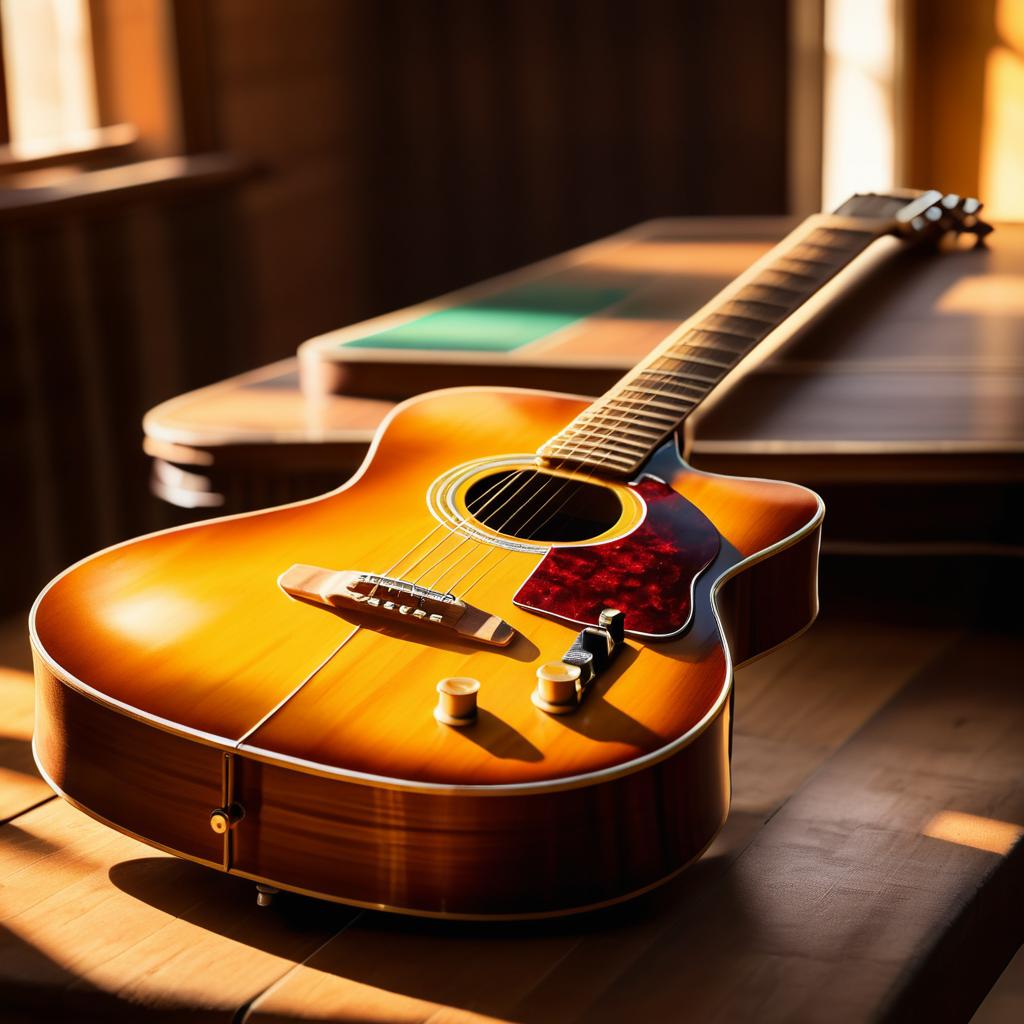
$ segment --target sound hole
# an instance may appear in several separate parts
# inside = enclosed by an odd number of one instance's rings
[[[609,530],[621,518],[622,508],[618,495],[612,489],[582,481],[553,476],[537,470],[508,470],[493,473],[474,482],[466,492],[466,506],[478,522],[503,535],[546,543],[578,542],[594,538]]]

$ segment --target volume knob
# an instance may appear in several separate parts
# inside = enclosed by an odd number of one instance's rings
[[[538,708],[552,714],[565,714],[575,710],[579,702],[579,683],[581,672],[580,667],[559,661],[542,664],[537,670],[537,685],[531,696],[532,701]]]
[[[434,716],[437,721],[450,726],[463,727],[475,721],[477,714],[477,697],[480,687],[479,681],[470,677],[447,677],[437,682],[438,702],[434,710]]]

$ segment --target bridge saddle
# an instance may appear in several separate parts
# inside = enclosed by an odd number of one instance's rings
[[[515,635],[515,630],[505,621],[451,595],[387,576],[346,570],[336,571],[311,565],[295,564],[279,576],[278,584],[290,597],[328,607],[404,620],[430,627],[452,630],[464,638],[496,646],[507,646]]]

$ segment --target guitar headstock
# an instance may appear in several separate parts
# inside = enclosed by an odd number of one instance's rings
[[[993,228],[978,217],[983,204],[975,198],[943,193],[937,190],[921,191],[896,189],[886,193],[864,193],[853,196],[837,210],[836,214],[891,221],[891,233],[909,240],[936,240],[949,232],[973,234],[979,243]]]
[[[896,233],[904,238],[937,238],[951,231],[957,234],[973,234],[979,242],[994,229],[991,225],[981,220],[979,215],[983,205],[978,199],[951,194],[944,194],[936,190],[929,190],[911,201],[896,213],[897,228]]]

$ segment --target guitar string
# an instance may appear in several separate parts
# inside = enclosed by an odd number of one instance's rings
[[[524,477],[518,488],[502,502],[492,514],[499,512],[509,504],[529,483],[531,473],[535,471],[534,467],[522,468],[512,475],[513,479]],[[449,552],[444,553],[443,555],[424,570],[420,575],[410,582],[416,583],[435,567],[440,564],[446,559],[455,554],[466,541],[464,540]],[[473,534],[469,534],[467,539],[479,545],[484,544],[490,547],[490,542],[481,540]],[[471,512],[476,518],[480,518],[480,513],[486,505],[475,508],[471,508],[467,501],[467,510]],[[443,571],[437,579],[439,581],[450,569],[450,567]],[[423,559],[422,558],[404,571],[408,572]],[[496,483],[492,489],[498,486]],[[528,505],[529,497],[526,502]],[[496,493],[493,497],[497,497]]]
[[[476,580],[468,587],[463,592],[462,596],[465,597],[474,587],[478,585],[480,581],[502,561],[509,556],[513,552],[510,550],[505,550],[495,565],[489,568]],[[626,384],[628,384],[630,380],[635,379],[635,377],[642,376],[643,371],[640,371],[640,374],[633,371],[623,379],[619,386]],[[420,541],[412,547],[411,551],[415,551],[417,547],[427,539],[440,528],[445,524],[440,524],[428,533],[427,537]],[[545,524],[542,524],[541,529],[548,522],[550,522],[550,519],[560,511],[567,503],[571,499],[572,495],[569,495],[563,503],[552,515],[549,519],[545,521]],[[789,308],[790,307],[779,307],[785,311],[785,315],[784,319],[790,315],[793,311],[796,308],[802,303],[803,299],[797,302],[796,307]],[[694,409],[701,399],[699,398],[696,402],[692,404],[690,409],[687,410],[683,417],[684,419],[686,414],[687,416],[693,407]],[[495,546],[488,545],[489,551],[485,554],[484,558],[488,557],[490,553],[494,550],[501,550],[494,547]],[[572,453],[570,453],[570,456],[565,456],[560,460],[563,464],[569,460]],[[449,530],[448,536],[456,535],[457,531],[452,530],[449,526],[448,530]],[[403,555],[395,564],[395,568],[406,556],[407,555]],[[674,433],[675,430],[678,429],[678,423],[672,430],[668,432],[669,434]],[[351,638],[351,634],[342,642],[342,646]],[[328,661],[332,659],[333,655],[337,653],[337,649],[332,654],[328,656]],[[713,388],[717,382],[714,382],[707,390],[709,393],[712,387]],[[747,346],[748,353],[754,346],[753,344]],[[528,471],[524,469],[519,471],[516,476]],[[848,261],[850,258],[850,254],[844,254]],[[659,391],[655,391],[654,394],[657,395],[664,392]],[[450,588],[452,591],[459,581],[458,581]],[[460,582],[464,578],[468,573],[460,577]],[[741,353],[739,358],[741,358],[747,353]],[[385,571],[387,572],[392,572],[394,567],[391,569]],[[485,493],[487,494],[491,494],[491,491]],[[572,451],[578,450],[579,446],[576,447],[578,448]],[[357,626],[357,630],[352,633],[359,631]],[[748,283],[755,283],[752,281]],[[700,390],[698,387],[696,390]],[[479,562],[474,564],[480,564]],[[472,571],[472,568],[468,571]],[[319,669],[315,670],[319,672]],[[681,424],[682,420],[679,421]],[[494,488],[491,489],[493,492]],[[538,495],[540,492],[538,490]],[[531,514],[531,519],[533,517]],[[376,590],[376,587],[373,589]],[[854,256],[857,254],[853,254]],[[320,666],[321,668],[324,666]]]
[[[415,553],[418,548],[440,530],[447,531],[441,539],[420,555],[418,559],[402,571],[402,575],[406,575],[453,536],[461,536],[474,539],[472,533],[462,533],[471,529],[468,523],[460,523],[454,528],[444,523],[438,523],[432,530],[408,550],[390,567],[381,575],[390,576],[405,559]],[[489,499],[476,509],[469,509],[474,515],[478,515],[512,481],[508,477],[494,484],[481,498]],[[523,475],[528,470],[520,469],[512,478]],[[409,582],[416,583],[424,574]],[[379,583],[371,592],[371,597],[376,591]]]
[[[627,437],[631,436],[626,428],[637,423],[648,409],[640,400],[628,400],[641,408],[632,408],[619,411],[618,416],[601,414],[601,418],[609,422],[614,426],[599,428],[608,431],[606,436],[593,443],[591,438],[581,434],[580,439],[573,445],[563,446],[569,449],[567,454],[559,457],[559,463],[571,462],[585,448],[595,448],[609,441],[615,441],[615,430]],[[708,388],[704,389],[690,383],[676,371],[658,367],[666,360],[684,361],[685,357],[671,355],[673,346],[669,345],[665,352],[658,356],[646,367],[635,369],[616,385],[616,389],[626,386],[633,380],[654,369],[669,379],[648,393],[648,400],[669,394],[668,383],[675,383],[692,388],[697,391],[703,390],[705,395],[720,381],[707,381]],[[525,528],[546,506],[574,482],[577,486],[537,529],[542,529],[564,508],[580,490],[584,482],[592,482],[596,477],[581,470],[578,464],[576,472],[585,478],[582,482],[576,477],[567,477],[528,518],[519,529]],[[475,562],[453,583],[448,587],[447,593],[452,594],[455,588],[471,572],[496,550],[501,550],[495,544],[487,542],[488,550]],[[513,519],[525,509],[529,501],[540,497],[544,491],[543,485],[524,505],[519,507],[501,524],[495,530],[499,533],[506,529]],[[458,559],[442,571],[431,585],[431,589],[438,589],[443,578],[473,552],[468,550]],[[690,407],[684,411],[683,416],[671,429],[667,431],[665,437],[669,436],[678,428],[678,424],[700,402],[692,402],[687,396],[686,400]],[[466,543],[465,541],[431,565],[436,566],[459,550]],[[596,465],[622,469],[607,460],[596,460]],[[688,345],[695,348],[707,348],[691,340]],[[612,400],[621,396],[614,390],[608,397]],[[685,333],[674,340],[677,345],[686,337]],[[496,568],[504,558],[504,554],[492,568]],[[474,586],[484,578],[486,572],[472,585]],[[585,416],[592,406],[579,415]],[[663,343],[672,341],[672,334]],[[507,500],[497,511],[501,510],[508,502]],[[588,464],[581,460],[582,465]]]
[[[425,558],[453,536],[460,535],[464,529],[469,529],[468,524],[460,523],[454,528],[444,523],[438,523],[435,527],[400,556],[398,560],[380,574],[383,577],[389,577],[406,558],[415,553],[420,546],[425,543],[440,530],[446,530],[445,536],[420,556],[418,560],[406,568],[402,573],[408,573]],[[512,477],[496,483],[480,497],[489,499],[475,509],[471,509],[474,515],[478,515],[499,493],[515,479],[529,471],[524,468],[519,470]],[[377,583],[368,595],[373,597],[381,584]]]
[[[627,386],[633,381],[643,376],[645,372],[653,371],[661,373],[664,378],[661,385],[648,393],[648,399],[672,394],[669,388],[669,384],[677,384],[700,393],[697,401],[693,401],[690,396],[676,394],[672,396],[678,401],[681,397],[689,406],[683,414],[683,418],[691,412],[703,397],[721,381],[723,374],[714,380],[702,381],[705,387],[692,383],[683,375],[663,366],[666,360],[677,362],[686,361],[686,356],[672,355],[672,349],[686,338],[686,332],[673,340],[671,335],[658,345],[666,345],[666,351],[654,359],[649,365],[635,369],[616,385],[616,389],[610,397],[612,401],[621,397],[621,389]],[[596,428],[606,432],[606,436],[595,441],[585,435],[581,435],[575,445],[568,446],[568,453],[559,457],[559,463],[564,464],[570,462],[587,447],[591,449],[591,455],[602,445],[615,439],[616,431],[627,438],[630,436],[627,428],[642,419],[648,408],[641,400],[626,399],[639,408],[631,408],[617,413],[613,406],[613,416],[601,412],[601,417],[609,426]],[[416,578],[416,583],[433,569],[455,555],[458,551],[468,544],[474,544],[477,550],[484,545],[488,549],[482,557],[469,568],[469,573],[495,550],[500,550],[492,542],[482,541],[471,535],[461,534],[461,523],[459,529],[449,531],[448,535],[436,544],[409,568],[413,568],[452,536],[462,536],[462,540],[432,563]],[[567,498],[539,528],[541,528],[563,509],[583,484],[570,477],[561,483],[542,505],[523,525],[527,525],[541,509],[575,481],[577,485],[575,489]],[[429,588],[436,589],[439,585],[441,580],[472,552],[472,547],[453,563],[444,568]],[[501,532],[515,516],[523,511],[531,499],[535,499],[541,496],[544,490],[543,485],[499,527],[496,532]],[[736,334],[737,338],[745,343],[741,351],[729,353],[742,358],[753,346],[758,339]],[[519,486],[495,511],[500,511],[522,491],[529,481],[528,477]],[[612,460],[599,458],[589,463],[601,467],[618,468]],[[698,350],[711,347],[696,341],[688,341],[687,346]],[[421,541],[395,563],[395,568],[410,553],[414,552],[424,541]],[[493,489],[486,493],[491,496],[485,504],[490,504],[500,492]],[[449,593],[466,577],[465,572],[449,588]],[[681,419],[666,433],[666,437],[677,429]],[[511,480],[521,477],[528,470],[520,470]],[[470,510],[476,515],[483,510],[483,506],[475,510]],[[579,416],[586,416],[593,406],[582,412]],[[593,479],[591,474],[582,474],[588,481]],[[728,372],[730,368],[726,365],[720,367]],[[501,490],[508,481],[502,481]],[[799,241],[805,243],[809,240],[805,238]],[[588,464],[580,460],[583,465]],[[392,572],[393,568],[386,571]]]
[[[568,453],[558,458],[561,464],[570,462],[586,448],[595,448],[599,445],[615,439],[615,430],[628,437],[628,432],[625,428],[641,419],[646,409],[642,404],[640,408],[632,408],[621,411],[617,417],[603,415],[603,418],[620,426],[611,428],[602,428],[610,431],[606,437],[595,443],[587,436],[581,433],[577,442],[564,447],[568,447]],[[545,501],[525,520],[519,529],[521,530],[528,526],[547,505],[575,483],[575,486],[562,502],[537,529],[542,529],[578,494],[584,483],[593,482],[597,479],[593,474],[588,474],[580,467],[588,464],[581,459],[575,470],[577,475],[564,478],[555,477],[551,479],[558,481],[553,492],[549,494]],[[447,593],[452,595],[455,588],[470,573],[493,553],[502,549],[492,542],[478,542],[478,544],[485,543],[488,550],[448,587]],[[542,497],[546,482],[521,506],[513,511],[511,515],[494,530],[499,533],[503,532],[517,515],[522,514],[530,501]],[[472,548],[442,571],[430,585],[430,589],[439,589],[441,580],[468,556],[473,553]],[[657,364],[667,359],[678,361],[680,357],[673,357],[668,350],[653,360],[646,370],[658,369]],[[649,398],[667,394],[667,384],[663,381],[661,385],[650,391]],[[643,375],[644,370],[637,369],[616,386],[616,388],[623,386],[631,380]],[[431,568],[457,552],[467,542],[463,541],[450,552],[434,563]],[[614,464],[606,460],[599,460],[596,465],[616,468]],[[496,568],[510,552],[506,551],[491,568]],[[687,384],[682,378],[674,375],[670,381]],[[680,420],[666,433],[666,437],[678,428]],[[491,569],[488,569],[473,585],[477,585]],[[684,416],[690,412],[696,403],[690,403],[690,409],[685,410]],[[507,500],[495,511],[499,511],[508,504]],[[668,370],[660,370],[666,376],[673,372]],[[618,396],[613,392],[609,398],[613,399]],[[717,381],[709,383],[712,388]],[[586,415],[589,408],[580,415]],[[687,385],[699,390],[695,385]],[[582,476],[583,480],[578,479]]]
[[[534,531],[542,529],[560,513],[579,492],[585,483],[594,482],[597,478],[592,474],[588,474],[580,467],[588,464],[582,461],[575,469],[575,476],[569,476],[565,478],[552,478],[561,481],[542,503],[522,524],[518,529],[521,532],[542,512],[544,508],[574,484],[575,485],[563,501]],[[493,543],[487,543],[487,550],[481,557],[471,564],[467,570],[448,587],[447,593],[454,596],[454,590],[476,567],[480,565],[495,551],[502,549]],[[639,409],[629,409],[620,413],[618,417],[603,417],[615,424],[620,424],[624,423],[626,427],[641,418],[645,410],[642,405]],[[575,445],[564,446],[569,448],[567,455],[558,458],[561,463],[571,462],[582,450],[588,447],[595,447],[585,435],[582,435]],[[513,511],[511,515],[494,530],[499,533],[503,532],[517,515],[521,514],[528,505],[530,500],[542,497],[546,484],[541,486],[523,505]],[[441,580],[472,553],[470,549],[452,564],[447,567],[439,574],[431,585],[431,589],[439,589]],[[511,552],[506,550],[494,565],[485,571],[471,586],[476,586],[491,570],[496,568]],[[666,352],[654,360],[650,365],[649,369],[655,369],[657,363],[665,359],[676,358],[671,356]],[[651,391],[650,397],[655,397],[666,393],[664,385]],[[601,444],[615,440],[614,427],[608,435],[597,443]],[[632,374],[615,387],[619,386],[634,378]],[[666,435],[666,437],[678,428],[678,422]],[[626,430],[620,425],[619,432],[629,436]],[[614,465],[606,461],[598,464],[603,465]],[[455,548],[451,554],[459,550],[460,545]],[[644,371],[640,371],[636,376],[641,376]],[[463,592],[464,597],[470,588]],[[507,502],[499,507],[499,511],[504,506]],[[443,559],[433,564],[439,564]],[[582,476],[583,480],[578,479]]]
[[[680,357],[671,355],[671,348],[644,367],[634,369],[615,386],[619,389],[627,387],[646,372],[654,371],[666,378],[659,387],[649,393],[650,398],[669,396],[686,401],[689,405],[682,415],[686,416],[719,381],[704,382],[709,386],[704,388],[690,382],[670,369],[660,365],[666,360],[680,361]],[[454,536],[461,536],[463,541],[429,565],[414,582],[418,582],[429,571],[456,553],[465,543],[472,542],[479,546],[486,545],[491,551],[495,546],[489,542],[480,540],[471,533],[465,533],[465,524],[460,524],[453,529],[445,524],[438,524],[400,557],[396,562],[381,574],[385,576],[392,574],[405,559],[411,555],[441,529],[446,528],[449,532],[402,572],[407,573]],[[589,447],[596,447],[606,441],[613,440],[616,428],[628,437],[628,432],[622,428],[637,424],[648,410],[641,399],[625,399],[636,407],[618,411],[618,415],[600,414],[602,420],[608,425],[597,428],[607,432],[607,436]],[[486,501],[471,511],[476,517],[495,499],[518,479],[532,471],[525,468],[494,485],[480,497]],[[558,458],[561,463],[570,462],[583,448],[588,447],[588,438],[582,435],[574,446],[569,446],[569,453]],[[692,401],[692,396],[673,394],[669,388],[670,383],[689,388],[698,393],[697,401]],[[494,512],[500,511],[530,482],[528,477],[523,479],[519,486]],[[595,465],[615,468],[614,463],[599,459]],[[692,341],[687,344],[697,349],[710,347]],[[449,566],[437,577],[438,581],[455,566]],[[590,406],[579,415],[584,416],[591,410]],[[679,420],[668,433],[678,429]],[[671,340],[671,333],[659,346]],[[612,400],[622,396],[613,392]],[[542,492],[538,491],[532,497],[539,497]],[[376,593],[379,583],[371,593]],[[731,353],[742,357],[743,353]],[[681,341],[685,334],[676,340]]]
[[[686,333],[684,333],[675,340],[675,345],[671,344],[668,345],[665,353],[652,362],[650,368],[657,368],[656,364],[666,358],[670,358],[676,361],[685,360],[685,357],[671,356],[672,349],[686,338]],[[470,566],[448,589],[449,594],[453,593],[455,587],[471,573],[476,566],[480,565],[487,559],[494,549],[492,546],[492,550],[487,552],[479,559]],[[473,587],[475,587],[486,575],[497,567],[511,552],[507,550],[492,566],[487,569],[468,587],[462,593],[459,597],[465,597]],[[731,354],[738,356],[740,360],[759,343],[763,338],[754,337],[752,338],[736,335],[745,342],[743,349],[739,352]],[[572,499],[579,490],[581,485],[578,485],[572,493],[570,493],[562,503],[537,529],[541,529],[555,517]],[[628,384],[630,380],[634,379],[643,375],[644,370],[639,368],[633,371],[621,382],[615,387],[621,387]],[[704,390],[705,395],[720,382],[721,376],[718,380],[707,382],[708,386],[705,390],[695,386],[695,390]],[[690,341],[685,343],[689,347],[700,349],[706,347],[697,342]],[[577,448],[570,450],[569,454],[565,456],[563,461],[571,460],[574,454],[579,450],[579,445]],[[665,388],[660,388],[655,390],[651,393],[651,397],[665,394]],[[786,312],[786,316],[782,318],[785,319],[793,310],[787,307],[778,307]],[[539,509],[523,524],[524,528],[535,516],[541,510]],[[684,417],[689,414],[699,401],[695,403],[691,403],[691,407],[684,413]],[[544,504],[541,508],[547,505],[560,492],[556,491],[556,494],[551,496]],[[513,514],[500,529],[503,529],[517,513]],[[800,244],[806,244],[810,235],[800,240]],[[439,582],[450,569],[447,569],[438,578]],[[665,436],[667,437],[678,428],[678,424]],[[679,378],[679,382],[685,384],[685,380]],[[726,373],[731,368],[725,366]],[[769,333],[775,327],[769,327]],[[764,321],[770,325],[772,321]],[[463,555],[463,559],[459,559],[460,563],[464,558]],[[667,343],[671,339],[666,339]],[[674,377],[669,379],[675,379],[675,375]],[[801,304],[798,301],[797,305]],[[640,412],[644,411],[641,408]],[[542,492],[538,491],[538,494]]]
[[[684,418],[717,382],[708,382],[710,387],[703,389],[699,385],[691,384],[671,371],[658,365],[668,359],[679,358],[670,356],[670,347],[645,368],[635,368],[615,385],[616,389],[627,386],[633,381],[642,376],[644,372],[652,370],[659,372],[668,379],[650,393],[650,397],[663,397],[669,393],[668,383],[677,383],[698,392],[704,391],[704,395],[700,395],[695,402],[688,396],[674,395],[676,399],[682,398],[689,404],[689,408],[684,411]],[[462,533],[463,526],[461,523],[455,530],[448,526],[448,533],[402,572],[407,573],[453,536],[462,536],[463,540],[428,567],[414,582],[418,582],[426,573],[456,553],[465,544],[471,542],[479,546],[486,545],[491,552],[495,546],[489,542],[479,540],[471,534]],[[637,422],[647,410],[642,400],[626,399],[639,408],[633,408],[619,412],[617,416],[603,413],[601,418],[612,425],[599,428],[609,432],[605,440],[613,440],[616,424],[622,431],[622,425],[628,426]],[[401,556],[391,567],[384,571],[383,575],[391,575],[403,561],[412,554],[445,524],[439,524]],[[569,446],[569,453],[560,457],[559,461],[564,464],[571,461],[583,448],[588,447],[588,438],[582,434],[574,446]],[[494,488],[481,497],[491,496],[486,505],[516,479],[531,471],[524,469],[502,483],[498,492],[494,493]],[[516,490],[495,511],[499,511],[521,491],[530,480],[525,479]],[[661,342],[655,348],[670,342],[676,331],[673,331]],[[615,466],[607,460],[598,460],[597,466]],[[470,511],[478,516],[485,506]],[[448,567],[437,578],[438,582],[452,567]],[[691,341],[692,346],[696,348],[707,347]],[[579,415],[584,416],[593,407],[590,406]],[[678,428],[679,420],[668,433]],[[595,447],[604,441],[600,440],[589,447]],[[538,497],[541,492],[539,491],[532,497]],[[612,398],[619,397],[613,393]]]
[[[623,397],[621,391],[647,372],[658,372],[663,378],[660,384],[652,390],[647,390],[647,403],[640,399],[625,399],[634,407],[626,409],[612,407],[611,415],[602,411],[599,415],[606,425],[596,429],[606,431],[605,436],[594,441],[582,433],[576,443],[562,446],[568,448],[568,453],[558,457],[560,464],[570,462],[586,448],[591,448],[591,454],[602,445],[610,441],[615,442],[616,431],[627,438],[631,437],[627,427],[637,424],[650,410],[649,401],[654,398],[672,396],[677,402],[681,399],[689,405],[670,430],[666,431],[666,437],[678,429],[678,425],[721,380],[733,368],[727,364],[707,364],[726,372],[711,380],[702,380],[701,384],[691,383],[693,374],[685,375],[663,365],[667,359],[677,363],[687,361],[686,355],[674,355],[673,351],[680,343],[697,350],[715,348],[695,340],[685,340],[692,329],[674,337],[678,332],[678,328],[655,347],[665,346],[665,351],[653,359],[648,365],[635,368],[618,383],[608,397],[612,402]],[[744,343],[739,351],[730,351],[730,356],[739,357],[733,364],[743,358],[760,339],[736,334],[735,338]],[[621,471],[622,467],[607,458],[589,459],[589,465]],[[467,538],[429,566],[428,571],[458,552],[463,545],[476,538]],[[454,564],[447,567],[438,575],[432,587],[436,589],[443,577],[468,556],[464,553]],[[670,385],[678,385],[697,392],[697,397],[672,392]],[[520,509],[496,529],[501,532]],[[587,416],[593,409],[593,405],[583,411],[578,418]],[[495,549],[495,545],[487,542],[489,550],[484,557]],[[770,320],[763,322],[769,325],[769,332],[776,326]],[[539,497],[544,491],[540,488],[531,498]],[[563,490],[572,482],[572,478],[560,486]],[[453,588],[464,577],[460,577],[448,590]],[[788,314],[792,311],[785,307],[780,307]],[[500,511],[509,499],[495,511]],[[554,513],[565,507],[566,501]],[[702,362],[699,358],[690,361]],[[516,492],[522,491],[523,484]],[[478,545],[485,542],[475,541]],[[593,478],[585,474],[588,480]]]
[[[466,524],[460,524],[453,529],[445,524],[439,524],[400,556],[398,560],[380,575],[389,577],[407,557],[415,553],[418,548],[441,529],[449,530],[444,537],[425,552],[414,562],[403,570],[403,575],[408,573],[433,552],[454,536],[462,536],[463,540],[431,565],[412,582],[418,582],[426,573],[454,554],[467,542],[472,542],[478,546],[486,546],[489,552],[495,549],[491,542],[478,540],[474,535],[463,533]],[[494,512],[500,512],[529,482],[528,474],[534,471],[534,467],[521,469],[506,479],[494,485],[480,498],[488,498],[483,504],[470,510],[476,517],[504,490],[521,477],[526,477],[519,486]],[[586,439],[582,438],[568,456],[563,456],[560,461],[569,462],[576,451],[585,446]],[[440,580],[449,571],[451,567],[444,570],[436,579]],[[372,597],[381,584],[376,584],[371,592]],[[643,408],[630,411],[637,415],[643,412]],[[539,496],[539,491],[533,497]]]
[[[520,529],[524,528],[530,524],[542,510],[571,484],[575,482],[577,485],[539,526],[535,527],[535,532],[542,529],[556,517],[569,503],[576,495],[584,484],[576,478],[570,476],[561,488],[557,489],[525,520]],[[490,566],[459,595],[459,599],[463,598],[491,572],[497,568],[513,551],[506,549],[495,563]],[[453,596],[455,588],[471,573],[488,558],[493,551],[501,549],[492,545],[489,551],[476,561],[459,577],[449,587],[447,593]],[[562,462],[571,461],[573,456],[580,448],[586,446],[586,439],[574,448],[570,448],[569,454],[563,457]],[[642,376],[645,370],[634,371],[615,387],[621,387],[636,377]],[[677,359],[669,354],[671,349],[661,356],[655,359],[650,368],[655,368],[656,363],[666,358]],[[651,392],[651,398],[666,394],[664,388],[659,388]],[[681,419],[665,434],[665,440],[677,429]],[[591,482],[595,480],[594,476],[583,472],[584,482]],[[645,411],[642,405],[639,410],[629,410],[629,412],[639,415]],[[514,516],[521,510],[517,510],[500,529],[504,529]],[[685,411],[683,418],[695,407],[697,403],[693,403],[690,409]],[[540,488],[534,497],[539,497],[544,490]],[[658,446],[664,443],[664,439],[658,442]],[[634,416],[634,420],[628,420],[627,423],[636,421]],[[603,484],[604,480],[599,480],[599,484]],[[677,340],[682,340],[684,334]],[[710,387],[715,387],[715,381]],[[577,467],[576,473],[581,472]],[[612,419],[613,423],[618,421]],[[661,371],[666,373],[671,371]],[[443,574],[439,579],[443,578]]]

